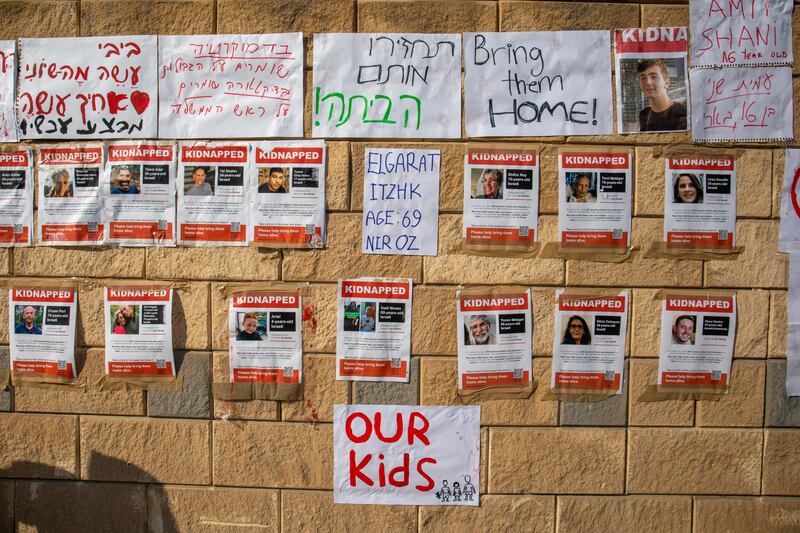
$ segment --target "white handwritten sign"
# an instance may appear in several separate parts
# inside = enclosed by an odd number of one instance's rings
[[[367,148],[365,152],[365,169],[363,199],[363,218],[362,249],[363,253],[394,255],[426,255],[433,256],[437,255],[439,180],[440,154],[439,150]]]
[[[19,134],[21,139],[85,139],[152,138],[157,136],[157,103],[158,93],[156,72],[157,50],[155,36],[110,36],[106,37],[20,39],[20,69],[17,102]]]
[[[785,164],[780,208],[781,216],[778,247],[779,251],[795,254],[800,253],[800,149],[785,149]]]
[[[719,141],[728,140],[741,141],[784,140],[793,138],[793,111],[791,67],[751,67],[747,68],[713,69],[690,69],[692,113],[692,132],[695,141]]]
[[[312,100],[313,133],[315,137],[461,138],[461,108],[460,104],[461,86],[461,36],[456,34],[315,34]]]
[[[793,62],[792,43],[792,0],[692,0],[690,4],[692,37],[691,54],[691,67],[725,66],[730,65],[789,65]]]
[[[575,135],[613,134],[613,107],[610,54],[610,37],[608,31],[565,31],[552,32],[465,33],[465,101],[466,129],[468,137]]]
[[[301,33],[264,35],[215,35],[159,36],[159,135],[163,138],[180,138],[302,137],[303,133],[303,48]]]
[[[18,142],[15,105],[16,69],[17,65],[16,60],[16,44],[14,40],[4,40],[0,42],[0,142]]]
[[[354,504],[445,505],[468,505],[475,506],[479,505],[480,443],[480,407],[430,407],[379,405],[334,405],[334,502]]]

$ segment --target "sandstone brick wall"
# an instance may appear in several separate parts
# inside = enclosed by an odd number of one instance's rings
[[[361,191],[364,147],[401,143],[329,142],[328,198],[330,244],[326,250],[273,252],[253,249],[85,250],[34,248],[0,252],[0,279],[83,277],[77,338],[79,367],[87,378],[102,374],[102,284],[119,276],[176,281],[175,343],[185,384],[183,393],[76,391],[22,388],[0,393],[0,531],[317,531],[334,530],[698,532],[800,531],[800,400],[785,397],[787,260],[776,253],[783,154],[780,146],[747,146],[738,173],[738,243],[746,249],[738,260],[711,262],[637,258],[612,265],[579,261],[498,259],[460,255],[462,146],[459,142],[425,143],[442,150],[439,257],[368,256],[360,254]],[[486,402],[482,407],[482,465],[480,508],[332,505],[332,405],[345,402],[444,405],[455,401],[456,361],[454,297],[456,285],[481,283],[495,271],[507,282],[531,286],[535,321],[534,372],[540,387],[531,399]],[[591,29],[690,24],[687,2],[620,3],[527,1],[423,0],[8,0],[0,2],[0,38],[152,33],[245,33],[303,31],[309,48],[305,60],[310,69],[312,32],[439,32]],[[225,283],[256,280],[310,281],[321,312],[316,333],[305,336],[305,400],[297,402],[258,401],[234,404],[212,400],[211,383],[226,377]],[[660,314],[654,294],[660,287],[716,287],[740,290],[738,330],[730,393],[720,401],[641,402],[639,398],[656,377]],[[624,394],[598,403],[544,401],[549,382],[553,324],[552,293],[559,286],[607,286],[633,289]],[[336,279],[359,275],[409,277],[415,281],[412,377],[409,385],[336,382],[334,376]],[[633,243],[640,245],[661,239],[663,168],[652,159],[654,146],[691,140],[688,133],[581,138],[547,137],[542,165],[541,239],[554,240],[557,224],[555,149],[563,143],[615,143],[636,147]],[[6,295],[0,291],[0,324],[8,324]],[[800,16],[794,15],[796,56],[800,57]],[[0,365],[8,366],[8,348],[0,347]],[[0,345],[8,345],[7,327],[0,325]]]

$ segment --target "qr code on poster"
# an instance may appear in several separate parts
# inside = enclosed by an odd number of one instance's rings
[[[719,230],[718,235],[718,240],[724,241],[728,239],[728,230]]]
[[[305,234],[308,235],[313,235],[315,232],[315,226],[312,224],[307,224],[309,225],[305,225]]]
[[[519,229],[519,236],[522,237],[527,237],[529,233],[529,227],[527,226],[521,226]]]
[[[66,371],[67,367],[67,364],[66,360],[58,360],[57,363],[57,370],[60,371]]]
[[[399,358],[391,358],[390,362],[391,368],[400,368],[401,364],[401,359]]]
[[[293,376],[293,367],[284,367],[283,371],[283,375],[285,378],[289,378]]]
[[[607,381],[613,381],[613,380],[615,376],[615,372],[613,371],[606,371],[604,375],[604,380]]]
[[[613,229],[612,232],[612,239],[617,240],[621,239],[623,235],[622,229]]]
[[[14,234],[22,234],[23,232],[23,225],[21,224],[14,224]]]
[[[88,225],[88,232],[90,233],[94,233],[98,231],[98,226],[97,222],[89,222]]]
[[[232,234],[233,233],[238,233],[240,230],[240,222],[232,222],[230,226]]]
[[[165,359],[157,359],[156,362],[156,368],[159,369],[165,369],[166,367],[166,363]]]
[[[711,377],[712,381],[719,381],[721,378],[721,371],[719,370],[715,370],[711,372]]]
[[[165,220],[158,220],[157,223],[157,229],[162,230],[166,230],[167,228],[167,221]]]
[[[513,378],[516,379],[522,379],[523,377],[523,369],[519,368],[517,368],[513,370]]]

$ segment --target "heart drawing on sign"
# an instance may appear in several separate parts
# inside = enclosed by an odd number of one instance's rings
[[[137,113],[141,115],[147,108],[150,102],[150,98],[148,94],[143,92],[137,91],[133,91],[130,96],[130,100],[133,106]]]

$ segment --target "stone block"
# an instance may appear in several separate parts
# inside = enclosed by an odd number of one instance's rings
[[[5,481],[0,481],[0,530],[9,532],[14,531],[14,480],[7,480]]]
[[[491,31],[496,31],[497,26],[496,3],[491,1],[447,0],[430,3],[422,0],[403,1],[399,0],[371,0],[359,2],[357,22],[359,32],[379,32],[453,33]]]
[[[758,494],[760,490],[762,432],[757,430],[716,429],[630,428],[628,432],[628,445],[627,490],[632,493],[677,494]]]
[[[787,291],[771,291],[770,296],[768,357],[772,357],[785,358],[787,354],[787,346],[788,314],[787,316],[788,305],[787,301],[788,295]]]
[[[80,452],[81,478],[86,480],[109,481],[128,481],[142,483],[152,483],[211,484],[211,472],[209,447],[210,439],[210,422],[202,421],[146,418],[85,416],[80,419]]]
[[[349,214],[330,214],[328,218],[328,248],[324,250],[296,250],[283,252],[284,257],[282,267],[283,279],[287,281],[323,281],[334,282],[340,279],[365,276],[378,277],[412,278],[417,282],[421,281],[422,265],[422,257],[392,255],[362,254],[362,215],[357,213]]]
[[[221,486],[298,488],[305,489],[331,489],[333,477],[333,428],[331,424],[308,424],[277,422],[252,422],[232,423],[224,421],[214,421],[213,469],[215,485]],[[302,453],[298,453],[298,448],[286,443],[302,443]]]
[[[352,382],[353,392],[353,403],[357,404],[378,405],[417,405],[419,401],[419,357],[412,357],[411,362],[409,383],[393,382],[379,382],[357,381]]]
[[[657,5],[643,4],[641,7],[641,28],[668,26],[684,26],[688,29],[690,25],[689,7],[685,5]]]
[[[659,357],[661,326],[662,302],[658,297],[658,289],[634,289],[632,293],[630,322],[631,334],[631,353],[638,357]]]
[[[176,286],[173,291],[173,313],[172,318],[173,348],[181,350],[206,350],[210,348],[209,320],[208,314],[210,308],[209,301],[209,283],[191,283]]]
[[[638,146],[635,150],[635,162],[634,177],[635,181],[633,215],[638,216],[645,216],[649,215],[663,217],[665,211],[664,198],[665,159],[655,156],[661,152],[659,148],[647,146]]]
[[[483,257],[461,254],[462,234],[462,217],[457,215],[439,215],[439,249],[438,256],[424,258],[425,283],[471,284],[476,285],[495,284],[499,282],[510,284],[535,285],[557,285],[563,283],[564,275],[564,261],[560,259],[537,259],[533,261],[523,258]],[[557,218],[544,216],[539,218],[539,240],[543,242],[555,241],[557,233]]]
[[[17,481],[15,491],[15,519],[20,533],[33,533],[39,531],[54,531],[79,533],[89,531],[111,531],[123,533],[132,533],[145,531],[147,518],[146,486],[136,484],[51,481]]]
[[[181,247],[177,248],[147,248],[147,277],[164,279],[219,280],[277,280],[279,276],[280,256],[278,252],[252,247]]]
[[[144,263],[145,253],[144,249],[121,248],[61,248],[37,246],[28,248],[18,248],[14,250],[14,276],[55,277],[69,277],[73,276],[95,278],[112,277],[118,279],[137,279],[144,276]]]
[[[692,515],[692,502],[691,497],[661,496],[558,496],[557,519],[559,533],[590,531],[598,533],[636,533],[642,531],[657,531],[665,533],[683,533],[691,531]]]
[[[0,39],[67,37],[78,36],[79,25],[78,2],[74,1],[50,1],[46,2],[22,0],[0,2],[0,16],[5,22],[0,33]]]
[[[319,421],[333,421],[333,405],[348,403],[350,387],[349,381],[336,381],[335,376],[335,355],[304,355],[303,382],[304,382],[303,401],[282,402],[281,416],[283,421],[299,421],[315,423]]]
[[[548,288],[544,289],[532,288],[531,295],[533,326],[533,354],[536,356],[543,356],[552,357],[553,348],[555,296],[555,290]]]
[[[692,426],[694,422],[694,400],[643,401],[642,397],[649,386],[657,384],[658,360],[652,359],[630,359],[629,364],[630,371],[629,376],[630,389],[629,400],[629,425],[634,426]]]
[[[627,426],[627,420],[628,366],[626,362],[624,374],[622,394],[615,395],[600,401],[595,402],[560,400],[560,421],[561,426]]]
[[[350,156],[350,142],[344,142],[326,141],[327,153],[326,199],[327,212],[346,211],[349,209],[350,201],[350,177],[351,173]]]
[[[8,290],[0,290],[0,323],[5,324],[9,324],[8,309],[9,308],[8,301]],[[8,327],[0,328],[0,343],[8,345],[9,343]]]
[[[631,4],[548,2],[509,1],[502,3],[500,13],[500,31],[508,32],[515,31],[549,31],[572,30],[604,30],[615,28],[639,27],[639,11],[638,6]]]
[[[2,390],[2,385],[0,385],[0,412],[7,412],[13,410],[13,400],[14,392],[10,385],[7,390]],[[10,371],[10,353],[8,347],[0,347],[0,371]]]
[[[522,531],[546,533],[554,531],[555,519],[554,515],[555,504],[553,496],[518,495],[481,495],[479,507],[435,506],[420,506],[420,530],[427,531]]]
[[[279,531],[279,492],[275,490],[249,489],[232,489],[216,487],[200,487],[149,485],[147,495],[149,511],[148,516],[148,531],[190,531],[200,533],[207,533],[243,531]]]
[[[796,498],[727,498],[696,496],[694,500],[694,533],[734,533],[744,531],[752,533],[793,533],[800,530],[800,501]]]
[[[310,0],[302,2],[287,0],[219,0],[217,7],[217,33],[230,33],[237,34],[262,33],[303,32],[306,45],[306,65],[312,65],[312,53],[313,33],[337,32],[355,32],[355,2],[351,0]]]
[[[764,358],[767,354],[767,336],[763,334],[769,330],[769,291],[753,290],[751,291],[740,291],[736,293],[737,303],[737,328],[734,349],[734,358]]]
[[[211,401],[211,352],[175,352],[175,360],[178,371],[178,377],[183,379],[183,385],[182,390],[177,392],[157,391],[148,391],[147,396],[147,415],[153,417],[186,418],[193,418],[208,419],[212,418]]]
[[[3,437],[3,444],[0,448],[0,477],[29,478],[72,479],[77,477],[78,466],[77,457],[78,422],[76,416],[61,416],[30,414],[14,414],[0,413],[0,433]]]
[[[456,327],[456,289],[447,287],[434,287],[418,285],[414,287],[412,306],[412,353],[419,355],[430,354],[436,355],[443,354],[453,355],[457,354]],[[432,311],[435,319],[430,321]]]
[[[143,415],[145,393],[141,391],[102,391],[96,382],[105,374],[104,361],[104,349],[89,349],[88,351],[80,350],[76,351],[76,365],[80,372],[79,379],[85,380],[87,387],[85,391],[73,387],[43,388],[22,386],[15,388],[15,409],[20,412],[38,412],[117,415]]]
[[[772,218],[780,218],[781,201],[783,184],[783,177],[785,169],[785,149],[773,149],[773,168],[772,173],[773,177],[772,194]]]
[[[517,399],[482,401],[481,406],[481,420],[483,425],[532,425],[541,426],[556,425],[558,402],[543,400],[550,388],[550,359],[536,358],[533,362],[534,378],[537,384],[536,392],[528,399]],[[420,405],[461,405],[462,403],[457,394],[457,358],[423,357],[421,362],[420,385]]]
[[[80,5],[80,24],[81,34],[85,36],[108,35],[156,35],[209,34],[214,33],[214,2],[210,0],[180,0],[143,2],[132,0],[81,0]]]
[[[285,528],[292,531],[329,531],[333,532],[366,531],[374,529],[376,526],[405,531],[416,530],[417,524],[417,516],[416,507],[400,505],[337,505],[333,503],[333,493],[329,491],[297,490],[281,490],[281,518]]]
[[[765,426],[772,427],[800,427],[800,397],[788,397],[786,391],[786,360],[775,360],[766,362],[766,393],[765,416]]]
[[[10,268],[10,264],[13,252],[7,249],[2,249],[4,250],[0,250],[0,275],[7,275],[11,272]]]
[[[625,446],[625,429],[543,428],[490,428],[489,491],[503,493],[528,492],[540,493],[611,494],[622,494],[624,490]],[[535,473],[535,475],[519,475],[524,472]]]
[[[229,401],[214,399],[214,418],[242,420],[277,420],[279,415],[278,406],[279,402],[266,400],[238,401]],[[230,383],[230,375],[227,352],[213,352],[213,377],[214,383]]]
[[[702,262],[668,259],[644,258],[642,251],[635,252],[630,260],[620,263],[599,263],[587,261],[568,260],[566,266],[567,283],[570,287],[574,285],[595,286],[617,286],[621,280],[626,280],[627,286],[644,287],[662,287],[666,286],[697,287],[702,286]],[[663,223],[662,219],[634,218],[632,222],[632,245],[643,250],[654,242],[663,241]]]
[[[696,405],[696,426],[752,427],[762,427],[764,419],[765,361],[748,361],[738,360],[733,362],[731,373],[730,390],[728,394],[722,396],[719,401],[698,401]]]
[[[739,220],[736,224],[736,245],[744,248],[737,260],[731,261],[705,261],[705,285],[710,287],[773,288],[787,288],[788,260],[785,254],[777,254],[778,221],[764,220]]]
[[[800,430],[792,429],[769,429],[764,431],[764,444],[762,494],[767,495],[796,496],[800,495],[800,462],[796,459],[800,453]]]

